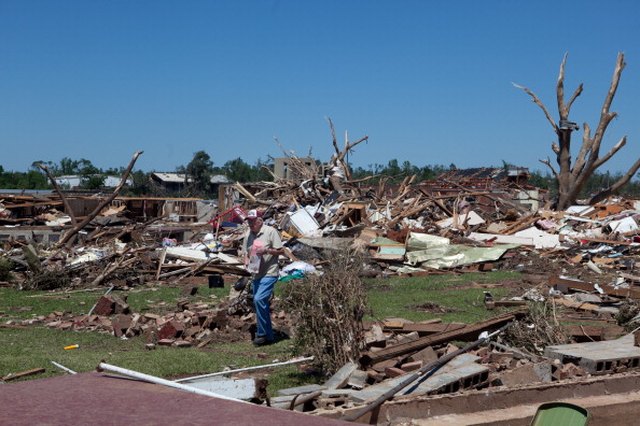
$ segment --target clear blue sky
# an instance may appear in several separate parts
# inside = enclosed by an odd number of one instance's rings
[[[145,150],[136,167],[144,170],[170,171],[189,162],[196,151],[206,150],[218,166],[239,156],[252,165],[258,159],[282,155],[274,135],[286,149],[328,161],[332,148],[326,117],[332,117],[341,141],[347,129],[352,140],[368,134],[371,141],[360,146],[350,160],[357,166],[408,160],[417,165],[454,163],[459,167],[498,165],[502,160],[543,170],[537,160],[551,155],[552,129],[537,106],[510,82],[522,84],[536,92],[556,117],[555,84],[562,55],[569,52],[565,84],[569,95],[581,81],[586,89],[574,105],[571,118],[595,127],[619,50],[625,53],[627,65],[612,109],[620,115],[610,126],[603,151],[627,134],[629,144],[608,165],[612,171],[625,170],[640,154],[640,2],[634,0],[584,1],[379,1],[368,0],[206,1],[63,1],[0,0],[0,164],[7,170],[26,171],[35,160],[59,162],[63,157],[90,159],[99,168],[126,166],[135,150]]]

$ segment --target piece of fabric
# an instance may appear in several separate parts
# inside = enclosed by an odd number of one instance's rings
[[[252,285],[254,304],[257,322],[257,330],[256,335],[270,341],[274,339],[271,321],[270,310],[270,299],[272,295],[277,278],[274,276],[266,276],[264,277],[253,280]]]
[[[257,242],[261,250],[280,249],[283,245],[278,232],[275,228],[263,224],[260,230],[255,234],[248,229],[243,241],[243,250],[245,254],[250,254],[255,243]],[[274,277],[278,277],[278,255],[272,255],[265,251],[260,257],[260,263],[254,278],[257,279],[265,276]]]

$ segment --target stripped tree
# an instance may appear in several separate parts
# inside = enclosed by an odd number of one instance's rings
[[[533,102],[541,108],[557,136],[558,142],[552,144],[552,149],[556,155],[556,159],[559,169],[553,166],[549,158],[540,161],[550,168],[558,184],[558,194],[555,204],[556,208],[562,210],[575,203],[578,196],[590,177],[595,171],[612,157],[625,145],[627,140],[626,136],[622,137],[605,155],[600,155],[601,144],[606,131],[612,120],[617,116],[617,112],[611,112],[610,107],[617,90],[621,74],[625,66],[624,53],[619,53],[610,86],[602,107],[599,122],[592,136],[590,127],[586,121],[583,125],[583,137],[581,146],[573,165],[570,148],[572,131],[579,130],[579,125],[569,120],[570,109],[577,97],[582,93],[583,85],[579,85],[569,100],[565,104],[564,93],[564,74],[567,54],[564,55],[560,68],[556,89],[557,103],[559,115],[559,123],[554,121],[546,107],[532,91],[525,87],[513,84],[528,94],[532,98]],[[639,158],[624,175],[607,188],[603,188],[589,199],[589,204],[594,204],[616,193],[633,177],[640,167]]]

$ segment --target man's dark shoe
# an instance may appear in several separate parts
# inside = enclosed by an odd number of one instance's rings
[[[271,344],[275,341],[273,340],[269,340],[262,336],[257,336],[253,341],[253,345],[256,346],[262,346]]]

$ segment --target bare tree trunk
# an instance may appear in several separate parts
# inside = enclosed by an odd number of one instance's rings
[[[559,172],[552,166],[549,159],[540,161],[551,169],[558,183],[558,195],[555,205],[556,209],[563,210],[575,203],[582,190],[595,171],[619,151],[626,143],[626,135],[603,156],[600,156],[600,147],[605,133],[611,121],[618,115],[614,112],[610,112],[610,108],[619,84],[621,74],[625,66],[624,53],[619,53],[609,89],[602,106],[599,122],[592,138],[589,125],[584,122],[583,127],[584,133],[581,147],[576,157],[575,163],[571,165],[571,132],[579,129],[576,123],[569,121],[569,115],[572,104],[582,92],[583,88],[581,83],[568,102],[564,102],[564,71],[567,57],[565,53],[560,68],[556,90],[558,110],[560,119],[558,125],[554,122],[545,106],[529,88],[513,84],[527,93],[542,110],[558,138],[558,144],[552,144],[552,148],[556,156]],[[640,168],[640,158],[631,167],[620,179],[608,188],[604,188],[590,199],[589,203],[595,203],[603,200],[619,191],[635,174]]]
[[[574,182],[573,181],[571,171],[571,154],[570,152],[571,130],[558,130],[558,135],[560,151],[558,155],[558,161],[560,168],[560,172],[557,178],[558,184],[558,194],[557,209],[564,209],[572,202]]]

